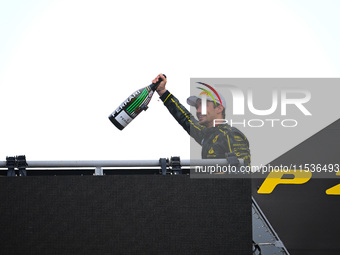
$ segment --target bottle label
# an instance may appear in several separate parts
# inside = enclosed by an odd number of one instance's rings
[[[118,122],[124,127],[126,127],[133,119],[123,110],[115,117]]]
[[[112,115],[113,115],[117,113],[122,109],[130,102],[132,98],[135,98],[139,93],[140,95],[140,91],[138,90],[136,91],[131,95],[116,109]]]

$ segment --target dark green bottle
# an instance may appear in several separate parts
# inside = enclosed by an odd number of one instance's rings
[[[155,91],[161,82],[161,78],[157,83],[153,83],[146,87],[140,89],[131,94],[116,110],[109,115],[110,120],[119,130],[123,130],[126,126],[144,110],[147,110],[150,101]]]

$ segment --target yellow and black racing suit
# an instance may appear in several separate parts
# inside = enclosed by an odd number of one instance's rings
[[[208,128],[200,124],[184,106],[179,102],[177,98],[168,91],[166,91],[160,98],[169,111],[177,121],[202,147],[202,152],[201,154],[203,159],[212,158],[226,158],[226,153],[234,153],[239,158],[243,158],[245,162],[245,165],[249,165],[251,159],[249,147],[249,143],[245,135],[240,131],[238,129],[227,124],[222,124]]]

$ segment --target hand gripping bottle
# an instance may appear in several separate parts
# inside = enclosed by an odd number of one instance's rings
[[[108,117],[113,124],[120,130],[122,130],[135,118],[136,118],[141,111],[146,110],[155,90],[156,90],[162,80],[161,81],[161,77],[157,83],[153,83],[148,86],[138,90],[133,93],[113,112]]]

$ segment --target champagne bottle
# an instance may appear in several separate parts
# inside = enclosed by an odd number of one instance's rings
[[[148,110],[148,105],[155,91],[159,85],[162,80],[161,77],[157,83],[153,83],[146,87],[140,89],[131,94],[116,110],[109,115],[110,120],[119,130],[123,130],[126,126],[144,110]]]

